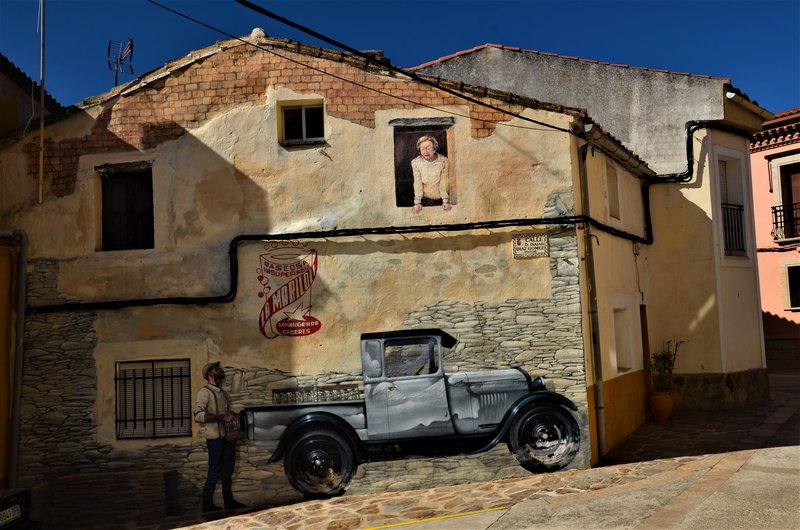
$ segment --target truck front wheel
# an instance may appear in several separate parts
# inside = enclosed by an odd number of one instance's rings
[[[342,494],[352,477],[355,468],[352,448],[345,438],[333,430],[319,428],[305,431],[290,441],[284,462],[285,474],[293,487],[308,497],[327,497]]]
[[[509,435],[511,448],[521,466],[532,472],[550,471],[564,468],[571,462],[578,451],[580,442],[579,427],[571,414],[558,405],[548,404],[533,404],[522,410],[517,416],[512,424]]]

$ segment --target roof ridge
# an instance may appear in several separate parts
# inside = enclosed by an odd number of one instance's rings
[[[41,85],[28,75],[8,57],[0,52],[0,72],[6,74],[8,78],[15,82],[20,88],[26,91],[30,88],[27,84],[32,83],[34,91],[40,91]],[[45,109],[52,114],[62,111],[65,107],[57,100],[45,89]]]
[[[492,43],[488,43],[468,49],[459,51],[407,69],[413,71],[437,64],[442,63],[457,57],[489,48],[495,48],[523,53],[527,53],[549,57],[572,60],[588,63],[627,69],[650,72],[710,79],[716,79],[730,82],[731,78],[714,76],[702,74],[696,74],[644,67],[633,66],[617,63],[613,63],[590,59],[533,50],[518,47]]]

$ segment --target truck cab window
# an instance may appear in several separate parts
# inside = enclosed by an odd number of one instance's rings
[[[400,377],[438,373],[437,341],[432,338],[413,338],[415,339],[387,340],[385,344],[384,356],[386,377]]]

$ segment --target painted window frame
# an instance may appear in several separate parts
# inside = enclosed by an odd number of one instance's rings
[[[191,362],[187,357],[178,359],[162,359],[119,361],[115,362],[115,428],[117,440],[155,439],[185,437],[192,437],[193,413],[193,405],[191,381]]]
[[[287,146],[317,145],[325,144],[326,125],[324,100],[320,99],[311,99],[307,100],[298,100],[282,101],[278,102],[278,136],[280,145]],[[287,122],[286,111],[300,110],[300,132],[299,136],[294,135],[290,138],[287,129]],[[310,135],[309,130],[309,111],[319,109],[319,124],[314,123],[321,131],[321,135]]]
[[[413,174],[411,161],[419,155],[416,143],[422,136],[433,136],[438,141],[438,148],[437,152],[448,159],[448,201],[451,206],[459,205],[455,159],[453,157],[452,147],[453,143],[452,130],[456,120],[452,117],[428,117],[426,118],[396,118],[389,121],[389,126],[393,128],[394,174],[394,184],[395,206],[399,208],[409,208],[414,206]]]

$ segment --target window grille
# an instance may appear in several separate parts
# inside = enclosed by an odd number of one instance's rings
[[[775,240],[788,239],[800,237],[800,203],[793,203],[795,204],[781,205],[772,207],[773,219],[773,224],[772,235]]]
[[[192,410],[190,368],[190,360],[169,360],[167,361],[142,361],[117,363],[116,388],[116,431],[118,439],[150,439],[170,437],[190,436],[192,432]]]
[[[746,253],[744,226],[744,208],[742,205],[723,203],[722,207],[725,255],[741,255]]]

